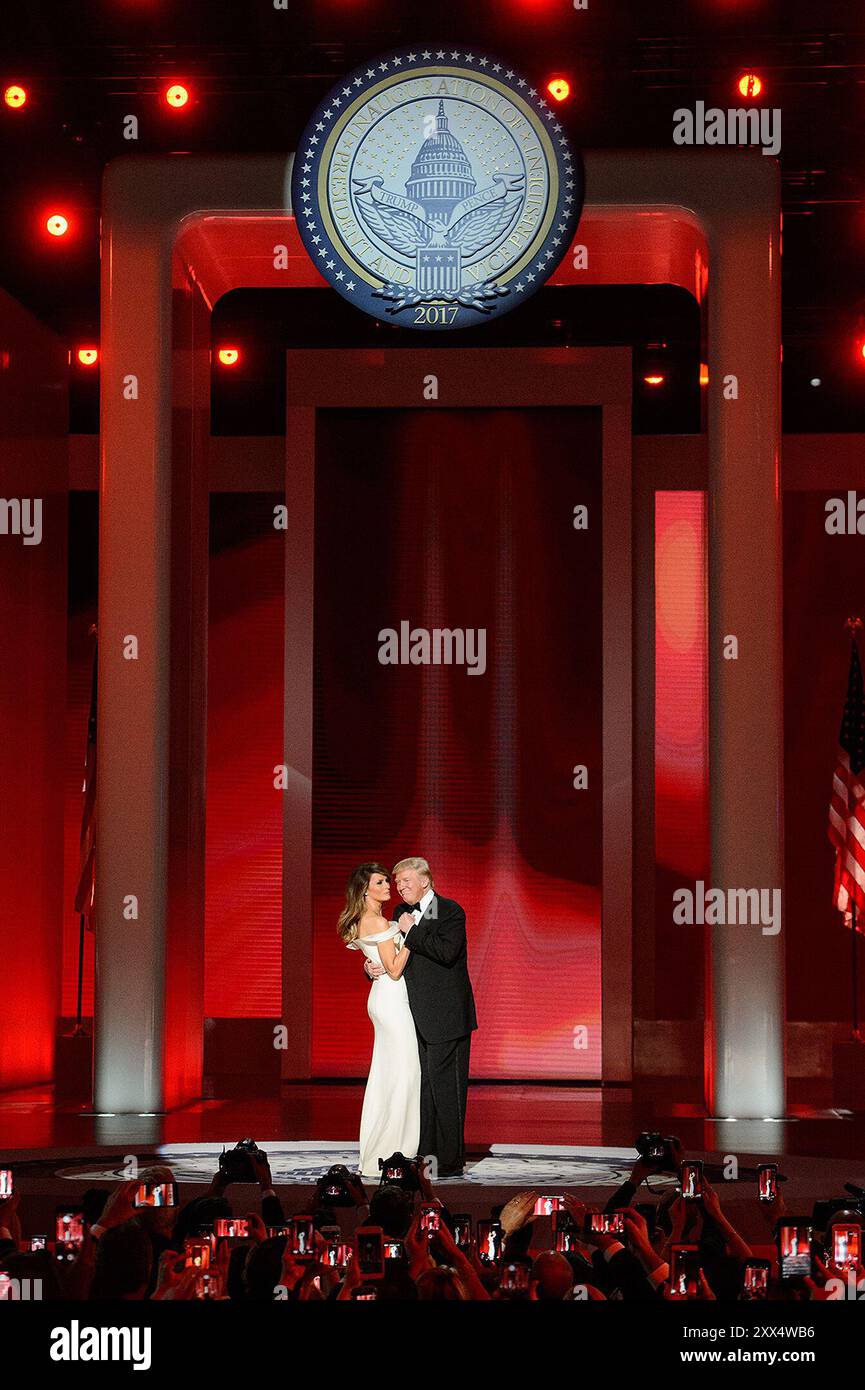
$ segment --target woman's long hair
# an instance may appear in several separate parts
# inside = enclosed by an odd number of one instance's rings
[[[376,874],[383,874],[390,882],[390,873],[381,864],[373,862],[359,865],[351,874],[346,887],[346,901],[338,919],[337,932],[347,946],[358,937],[358,926],[365,908],[364,898],[372,876]]]

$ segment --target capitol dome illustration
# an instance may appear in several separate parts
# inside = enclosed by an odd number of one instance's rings
[[[429,219],[437,219],[446,225],[456,205],[463,199],[472,195],[477,187],[470,161],[459,141],[449,130],[443,100],[439,100],[435,134],[424,140],[412,165],[410,177],[405,186],[407,196],[421,205]]]

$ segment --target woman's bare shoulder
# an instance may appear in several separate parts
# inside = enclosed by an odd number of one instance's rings
[[[394,938],[401,931],[397,923],[386,923],[383,929],[368,935],[360,935],[357,941],[363,941],[374,944],[380,943]]]

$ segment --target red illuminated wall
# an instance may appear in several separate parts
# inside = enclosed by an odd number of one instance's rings
[[[282,499],[265,495],[215,494],[212,500],[209,599],[205,974],[205,1014],[209,1017],[281,1016],[282,856],[282,796],[273,786],[273,767],[282,761],[283,718],[282,703],[284,541],[273,525],[273,505]]]
[[[709,859],[708,794],[708,701],[706,541],[706,496],[700,491],[659,491],[655,501],[655,809],[656,905],[656,1016],[669,1019],[694,1017],[701,1008],[704,962],[703,929],[673,924],[673,891],[707,875]]]
[[[400,856],[423,853],[435,868],[437,886],[467,909],[470,966],[480,1026],[472,1045],[472,1074],[499,1078],[600,1076],[601,688],[600,417],[596,412],[541,411],[320,412],[317,457],[314,808],[313,830],[315,919],[313,1066],[316,1075],[364,1075],[373,1042],[361,961],[340,944],[334,930],[346,879],[354,864],[373,857],[391,866]],[[406,619],[421,627],[487,628],[487,673],[475,678],[456,666],[385,666],[378,662],[378,633]],[[589,767],[589,790],[573,791],[571,769],[578,761]],[[589,507],[590,530],[575,532],[572,510],[581,501]],[[575,1028],[588,1028],[589,1049],[575,1049]]]
[[[64,848],[63,871],[63,967],[62,1012],[67,1019],[76,1014],[79,941],[79,917],[73,907],[80,871],[80,838],[83,804],[82,791],[88,721],[91,697],[93,639],[89,635],[91,625],[96,622],[96,608],[89,606],[84,610],[70,615],[67,636],[67,678],[64,744]],[[82,1008],[83,1017],[93,1017],[93,999],[94,937],[87,931],[85,938]]]
[[[38,499],[42,506],[41,541],[25,545],[22,534],[0,534],[0,836],[0,896],[2,900],[2,962],[5,987],[0,1017],[0,1090],[50,1079],[60,995],[63,877],[63,733],[67,564],[67,486],[65,370],[61,343],[6,294],[0,293],[0,496],[7,500]]]

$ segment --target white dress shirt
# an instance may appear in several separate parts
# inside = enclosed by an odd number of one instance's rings
[[[434,891],[431,887],[423,896],[411,914],[412,918],[412,923],[416,924],[426,912],[432,902],[435,895]]]

